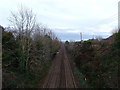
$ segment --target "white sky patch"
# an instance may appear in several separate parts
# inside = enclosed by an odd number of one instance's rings
[[[80,30],[68,30],[67,33],[75,33],[79,34],[80,32]]]
[[[26,7],[29,8],[31,8],[36,15],[37,13],[37,18],[38,22],[43,22],[41,23],[45,24],[59,34],[60,33],[72,33],[76,34],[80,32],[87,33],[87,34],[100,33],[107,34],[112,32],[110,31],[117,27],[117,23],[118,3],[119,0],[1,0],[0,6],[0,10],[1,14],[0,15],[0,24],[4,26],[8,26],[10,24],[8,20],[11,14],[9,13],[12,11],[17,11],[21,4]]]

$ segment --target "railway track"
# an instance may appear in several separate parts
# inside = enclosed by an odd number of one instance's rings
[[[46,77],[44,82],[42,86],[42,88],[77,88],[74,77],[73,73],[71,68],[70,61],[68,58],[67,54],[66,53],[65,47],[62,45],[61,48],[57,54],[48,73],[47,77]]]

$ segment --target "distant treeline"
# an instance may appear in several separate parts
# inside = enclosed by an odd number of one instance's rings
[[[3,88],[30,88],[35,87],[37,88],[38,83],[42,82],[42,80],[45,76],[47,72],[52,60],[53,60],[56,53],[59,50],[60,46],[59,40],[57,38],[52,31],[48,28],[42,25],[37,23],[36,18],[31,9],[21,8],[17,13],[13,12],[9,20],[10,20],[12,27],[6,28],[5,28],[1,26],[0,27],[2,31],[2,62],[3,78],[2,82]]]
[[[118,31],[108,38],[106,39],[93,39],[85,41],[79,42],[70,42],[66,41],[66,47],[68,51],[72,57],[74,61],[74,72],[75,76],[77,76],[78,85],[79,87],[94,88],[117,88],[119,87],[119,83],[118,83],[120,76],[119,77],[120,54],[120,30],[118,30]]]

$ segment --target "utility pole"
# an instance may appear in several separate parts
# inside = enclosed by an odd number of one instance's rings
[[[94,40],[94,33],[92,39]]]
[[[82,32],[80,32],[80,37],[82,43]]]

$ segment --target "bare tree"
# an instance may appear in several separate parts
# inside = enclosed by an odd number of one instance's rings
[[[34,15],[31,9],[29,9],[21,7],[18,11],[18,12],[15,13],[11,12],[12,15],[11,16],[9,19],[12,24],[17,32],[17,34],[19,37],[19,41],[21,48],[22,46],[22,51],[27,54],[26,61],[25,60],[26,64],[25,67],[26,65],[26,71],[28,68],[29,54],[31,47],[30,49],[31,43],[31,35],[34,29],[35,29],[36,23],[36,15]]]

